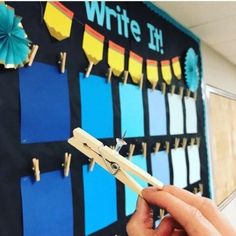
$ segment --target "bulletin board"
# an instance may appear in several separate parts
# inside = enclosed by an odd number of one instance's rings
[[[125,227],[135,208],[137,195],[96,164],[92,172],[88,172],[89,160],[77,150],[70,146],[67,141],[72,135],[73,129],[80,127],[110,147],[116,144],[115,139],[125,134],[126,146],[122,147],[120,154],[127,158],[131,143],[135,146],[131,161],[167,184],[173,184],[204,196],[210,197],[209,172],[205,134],[204,105],[200,83],[202,82],[200,43],[199,39],[164,12],[151,3],[133,2],[61,2],[62,6],[58,4],[48,6],[50,11],[46,13],[46,2],[11,2],[7,4],[15,9],[15,14],[21,16],[24,29],[32,43],[40,46],[31,67],[27,66],[15,69],[0,68],[0,219],[0,235],[8,236],[35,235],[126,235]],[[64,178],[62,165],[65,152],[72,153],[72,159],[69,176]],[[61,74],[58,63],[60,52],[67,52],[66,72]],[[40,181],[35,183],[32,158],[38,158],[40,165]],[[52,14],[63,15],[59,25],[51,19]],[[112,50],[125,57],[114,56],[108,61],[108,50]],[[157,225],[161,215],[161,210],[155,209],[154,217]],[[88,78],[85,77],[90,60],[94,64]],[[111,81],[106,81],[109,67],[113,70]],[[147,144],[146,158],[142,149],[142,142]],[[160,143],[160,149],[155,154],[154,149],[156,142]],[[124,71],[129,71],[126,83],[124,83]],[[85,36],[90,43],[84,46]],[[139,182],[144,188],[148,184]]]
[[[234,95],[207,85],[208,97],[210,126],[210,132],[212,151],[213,176],[214,184],[214,188],[215,200],[218,205],[228,198],[236,189],[235,162],[235,157],[236,153],[235,146],[235,137],[234,133],[236,125],[234,112],[236,107],[236,101]]]

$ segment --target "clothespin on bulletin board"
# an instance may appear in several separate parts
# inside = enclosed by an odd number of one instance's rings
[[[170,148],[170,143],[167,141],[166,140],[165,145],[166,153],[169,154]]]
[[[191,92],[188,88],[186,91],[186,96],[189,97],[190,97]]]
[[[34,60],[39,47],[38,45],[33,45],[30,53],[29,58],[28,66],[32,66]]]
[[[194,187],[193,193],[196,194],[198,193],[198,188],[196,187]]]
[[[65,72],[65,68],[66,62],[67,53],[65,52],[60,52],[60,58],[58,64],[59,62],[60,68],[60,72],[63,73]]]
[[[142,142],[142,152],[144,157],[146,158],[147,156],[147,143],[146,142]]]
[[[192,147],[195,143],[195,138],[191,138],[190,144]]]
[[[129,148],[128,157],[129,161],[132,157],[135,149],[135,144],[130,144]]]
[[[127,84],[128,77],[129,73],[126,69],[123,74],[123,84]]]
[[[90,163],[89,164],[89,171],[92,172],[96,163],[96,161],[95,160],[91,158],[90,160],[89,158]]]
[[[154,153],[157,153],[159,151],[161,144],[162,143],[156,142],[154,149]]]
[[[202,194],[204,190],[203,185],[201,182],[199,185],[199,189]]]
[[[107,76],[107,80],[109,84],[111,82],[112,72],[112,68],[108,68]]]
[[[180,139],[181,138],[175,138],[175,143],[174,148],[177,149],[179,147]]]
[[[179,90],[179,96],[182,98],[183,97],[184,87],[180,87]]]
[[[185,149],[187,145],[187,138],[183,138],[182,147]]]
[[[143,81],[144,77],[142,72],[141,77],[139,82],[139,86],[142,91],[143,85]]]
[[[164,209],[160,209],[159,213],[160,217],[160,219],[163,219],[165,215],[165,210]]]
[[[40,173],[39,164],[39,160],[35,158],[33,158],[32,161],[33,167],[32,168],[34,172],[35,180],[36,182],[40,181]]]
[[[175,85],[171,85],[171,94],[173,95],[175,92]]]
[[[197,137],[196,139],[196,143],[199,148],[200,146],[200,137]]]
[[[63,165],[64,169],[64,175],[66,178],[69,174],[70,170],[71,157],[71,154],[65,153],[64,161]]]
[[[166,83],[164,82],[162,82],[162,92],[164,96],[166,92]]]

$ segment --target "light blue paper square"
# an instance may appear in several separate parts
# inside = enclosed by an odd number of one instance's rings
[[[165,96],[160,92],[162,91],[156,90],[148,89],[148,98],[149,118],[149,125],[150,135],[154,136],[157,135],[166,135],[167,133],[166,113]]]
[[[161,181],[165,184],[170,184],[170,175],[169,162],[168,155],[166,151],[158,151],[160,152],[150,154],[152,155],[151,156],[152,174],[155,178],[156,178]]]
[[[171,149],[171,154],[173,170],[173,179],[174,185],[181,188],[185,188],[187,185],[187,170],[186,161],[185,150],[182,148],[178,148],[176,149]]]
[[[81,72],[79,77],[80,83],[81,108],[82,128],[90,134],[97,138],[111,138],[114,136],[113,117],[112,93],[111,84],[106,82],[106,79],[100,76],[90,75],[89,78],[85,78],[84,74]]]
[[[109,173],[97,164],[91,173],[88,169],[88,166],[84,165],[83,168],[83,181],[84,187],[85,221],[85,231],[86,235],[93,233],[111,224],[117,220],[117,204],[116,181],[114,177]]]
[[[120,99],[121,121],[121,131],[123,135],[126,131],[126,137],[140,137],[144,136],[144,114],[143,107],[142,90],[137,86],[129,84],[123,85],[125,84],[120,83],[119,86]]]
[[[125,208],[126,216],[127,216],[133,213],[136,208],[136,203],[138,196],[138,194],[132,190],[127,186],[125,186]],[[131,158],[132,163],[133,163],[144,170],[147,171],[147,167],[146,158],[142,155],[136,155]],[[131,177],[133,177],[135,181],[141,185],[142,187],[146,187],[148,186],[147,182],[145,182],[136,176],[133,176],[131,173]]]
[[[199,149],[197,145],[187,146],[188,155],[189,165],[189,178],[190,184],[192,184],[200,180],[201,179],[200,172],[201,171],[200,166],[200,162]]]
[[[170,122],[170,134],[173,135],[183,134],[184,132],[184,124],[183,109],[182,100],[181,96],[176,94],[172,94],[168,93],[169,112]]]

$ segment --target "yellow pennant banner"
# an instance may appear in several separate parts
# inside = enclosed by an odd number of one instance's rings
[[[59,2],[55,2],[51,1],[53,2],[47,2],[45,11],[44,16],[44,20],[46,24],[49,31],[50,35],[60,41],[69,37],[70,37],[71,31],[72,21],[74,14],[74,13],[67,8],[62,4]]]
[[[85,27],[85,29],[83,37],[83,49],[89,61],[90,62],[96,65],[98,62],[102,60],[103,56],[104,40],[104,36],[96,31],[92,28],[86,24]]]
[[[124,70],[125,56],[125,49],[122,47],[118,45],[111,41],[109,41],[108,56],[108,63],[114,74],[114,76],[115,74],[118,78]]]
[[[134,83],[139,84],[142,77],[142,68],[143,58],[131,51],[130,50],[129,61],[129,72]]]
[[[182,75],[181,65],[180,64],[179,57],[176,57],[172,58],[172,66],[174,74],[178,80],[180,80]]]
[[[171,69],[170,65],[170,61],[168,60],[165,60],[161,61],[161,67],[162,77],[165,82],[169,85],[170,85],[172,77]]]
[[[147,59],[146,62],[146,66],[147,78],[152,85],[154,89],[154,87],[155,87],[159,79],[158,70],[158,65],[157,61],[153,60],[151,60]]]

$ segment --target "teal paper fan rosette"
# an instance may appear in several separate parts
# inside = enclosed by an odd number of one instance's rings
[[[5,68],[15,68],[22,67],[28,60],[28,56],[30,52],[29,45],[30,41],[29,41],[21,23],[22,18],[15,15],[14,9],[8,6],[2,2],[0,5],[0,64],[3,64]]]
[[[193,48],[189,48],[186,54],[185,61],[185,68],[184,66],[185,72],[185,77],[188,88],[193,92],[196,92],[199,86],[199,80],[200,80],[198,64],[198,56],[195,52]]]

